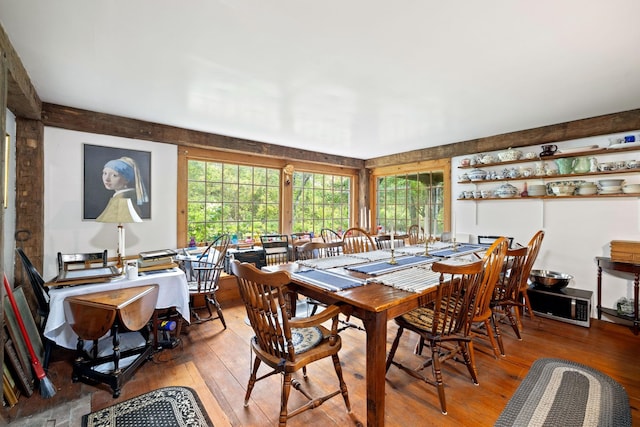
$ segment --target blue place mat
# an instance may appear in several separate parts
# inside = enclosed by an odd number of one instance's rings
[[[438,259],[434,257],[414,256],[408,256],[406,257],[402,257],[396,258],[397,264],[393,265],[386,261],[373,262],[362,265],[346,267],[347,269],[358,272],[373,275],[388,273],[397,270],[420,264],[434,262]]]
[[[457,246],[457,250],[453,252],[453,249],[449,248],[441,250],[429,252],[431,253],[429,254],[437,257],[453,257],[467,254],[485,250],[486,251],[487,247],[483,245],[462,244]]]
[[[291,274],[295,277],[298,277],[298,279],[330,291],[337,291],[360,286],[365,284],[364,280],[326,271],[318,270],[307,270],[305,271],[301,271]]]

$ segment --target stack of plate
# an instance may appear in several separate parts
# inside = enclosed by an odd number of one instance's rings
[[[528,190],[527,191],[529,196],[543,196],[547,195],[546,188],[547,187],[543,184],[534,184],[528,186]]]

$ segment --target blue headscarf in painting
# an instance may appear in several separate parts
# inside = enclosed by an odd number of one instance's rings
[[[133,166],[121,159],[116,159],[108,161],[103,168],[109,168],[113,170],[125,178],[128,182],[132,184],[134,183],[135,175]]]
[[[149,198],[143,181],[141,177],[139,169],[135,161],[129,157],[121,157],[121,158],[108,161],[103,168],[109,168],[115,171],[126,179],[131,186],[135,185],[136,195],[136,204],[139,205],[149,202]]]

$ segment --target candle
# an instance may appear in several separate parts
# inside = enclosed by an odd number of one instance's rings
[[[429,237],[431,234],[430,221],[427,215],[427,205],[425,205],[424,218],[424,226],[423,231],[425,235],[425,239],[427,239],[427,231],[429,231]]]
[[[452,213],[453,219],[453,230],[452,228],[453,233],[452,238],[454,238],[455,240],[456,234],[456,217],[455,212]]]
[[[394,247],[394,232],[392,227],[391,232],[391,248],[393,251]]]

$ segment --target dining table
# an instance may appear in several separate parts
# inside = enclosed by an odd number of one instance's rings
[[[86,294],[155,284],[159,287],[157,301],[155,305],[155,309],[166,309],[174,307],[184,320],[190,323],[189,296],[188,285],[184,271],[177,268],[141,273],[137,277],[129,279],[124,275],[118,275],[107,281],[70,286],[50,287],[48,292],[49,298],[49,313],[43,335],[60,346],[70,349],[76,349],[78,337],[67,321],[64,302],[65,298]]]
[[[295,298],[300,294],[327,304],[343,305],[349,314],[361,320],[366,332],[366,421],[368,426],[383,426],[385,422],[385,394],[387,322],[392,319],[433,300],[440,276],[431,270],[431,264],[436,261],[447,262],[468,262],[467,257],[486,251],[487,246],[466,244],[454,248],[439,242],[425,254],[425,245],[406,246],[391,253],[389,249],[301,261],[262,268],[269,271],[283,270],[289,272],[291,277],[290,290]]]

